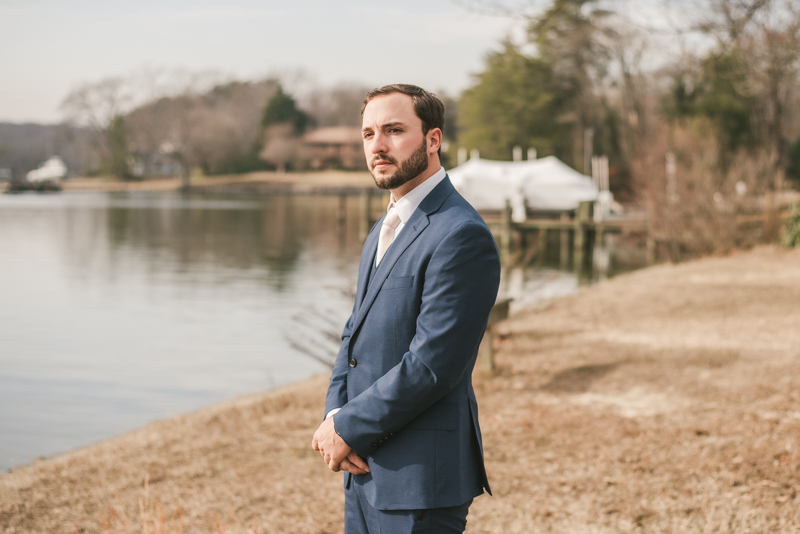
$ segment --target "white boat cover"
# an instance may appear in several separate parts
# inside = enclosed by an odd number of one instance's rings
[[[26,178],[29,182],[58,181],[66,177],[67,173],[67,168],[62,159],[56,155],[48,159],[36,169],[33,170],[27,173]]]
[[[591,177],[583,175],[565,164],[553,155],[539,159],[514,162],[485,160],[478,158],[473,158],[447,172],[455,188],[478,210],[499,210],[505,208],[506,200],[510,200],[514,212],[519,211],[523,198],[527,205],[528,209],[561,211],[576,209],[580,201],[596,201],[598,197],[598,190]]]

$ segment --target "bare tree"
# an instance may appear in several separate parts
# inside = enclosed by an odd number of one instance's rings
[[[312,91],[300,101],[300,107],[313,116],[316,126],[360,126],[360,112],[363,101],[371,87],[352,84],[341,84],[336,86],[327,88],[317,88]]]
[[[77,125],[87,127],[98,132],[103,132],[115,117],[122,115],[129,110],[134,98],[129,84],[125,79],[118,77],[112,77],[95,82],[83,83],[71,91],[62,102],[60,108],[65,114],[67,120]]]
[[[745,33],[739,37],[741,44],[739,48],[746,61],[749,68],[748,78],[759,103],[759,115],[765,141],[775,170],[774,189],[781,190],[784,185],[784,169],[787,164],[787,148],[786,115],[794,111],[789,108],[789,103],[798,90],[798,75],[800,64],[800,8],[791,1],[780,5],[772,4],[755,18],[753,31]]]
[[[708,0],[708,4],[705,6],[707,15],[693,28],[715,37],[720,46],[726,49],[735,44],[743,34],[757,15],[771,5],[774,0]]]
[[[124,143],[120,144],[124,126],[121,118],[134,100],[129,84],[122,78],[115,77],[101,80],[97,82],[84,83],[71,91],[62,102],[60,107],[65,116],[67,123],[87,129],[91,134],[93,145],[109,170],[122,177],[128,176],[123,167],[126,154],[117,152],[125,150]],[[122,168],[117,162],[123,162]]]
[[[276,83],[273,79],[259,82],[232,82],[217,86],[206,92],[188,91],[180,95],[162,98],[133,110],[128,117],[135,149],[143,154],[158,151],[168,154],[180,163],[184,187],[188,187],[190,168],[198,167],[206,174],[247,170],[257,163],[257,141],[260,130],[260,112],[264,103],[275,90]]]
[[[280,123],[266,127],[264,134],[264,147],[259,156],[264,160],[274,164],[277,168],[278,172],[285,172],[288,164],[299,160],[302,153],[301,143],[299,138],[295,134],[292,124],[288,123]]]
[[[707,17],[697,28],[715,38],[719,50],[736,58],[740,63],[743,72],[734,74],[746,81],[746,85],[738,88],[741,93],[750,95],[756,99],[756,112],[752,118],[762,143],[768,150],[774,169],[773,189],[783,189],[784,169],[787,165],[788,132],[785,124],[793,122],[791,103],[796,99],[800,83],[800,8],[794,0],[709,0]]]

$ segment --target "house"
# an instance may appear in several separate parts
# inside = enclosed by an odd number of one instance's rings
[[[355,126],[335,126],[319,128],[311,131],[303,136],[302,142],[309,161],[309,166],[314,169],[339,169],[366,170],[366,165],[360,128]]]
[[[181,167],[174,157],[169,154],[162,153],[161,151],[152,151],[148,152],[135,152],[128,158],[128,164],[131,172],[136,178],[153,177],[178,176],[181,172]]]

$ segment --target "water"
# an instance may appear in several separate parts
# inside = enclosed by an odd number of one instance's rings
[[[318,330],[340,330],[353,304],[348,292],[354,286],[361,245],[358,239],[356,198],[344,229],[336,225],[336,197],[274,197],[244,200],[145,194],[0,195],[0,471],[33,459],[82,446],[143,425],[149,421],[192,410],[238,396],[294,382],[327,371],[325,366],[291,346],[291,342],[313,343],[310,348],[325,357],[336,351],[336,344],[318,334]]]
[[[150,421],[193,410],[242,395],[270,389],[329,371],[318,359],[332,358],[339,346],[335,340],[351,309],[361,245],[358,234],[358,198],[348,200],[345,224],[337,224],[338,197],[328,196],[225,197],[167,193],[64,193],[52,195],[0,195],[0,471],[85,445],[141,426]],[[534,306],[539,301],[569,293],[606,273],[573,271],[570,263],[559,258],[558,244],[535,264],[505,270],[500,293],[515,298],[511,312]]]

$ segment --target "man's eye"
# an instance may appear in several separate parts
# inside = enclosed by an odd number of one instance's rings
[[[365,133],[364,135],[363,133],[363,138],[366,139],[370,138],[374,134],[370,133]]]

